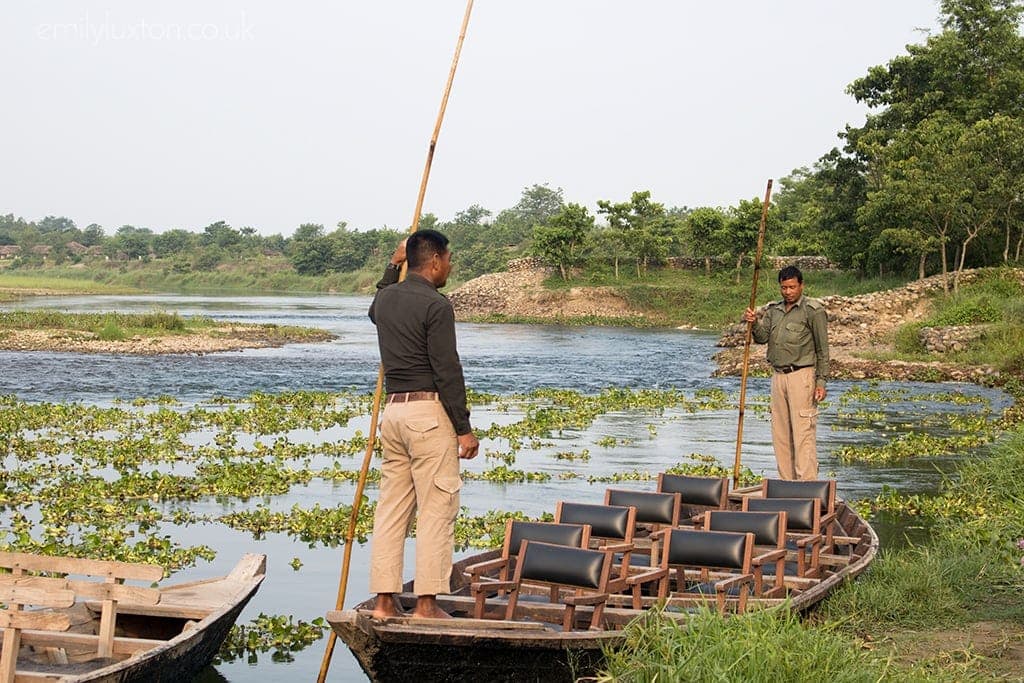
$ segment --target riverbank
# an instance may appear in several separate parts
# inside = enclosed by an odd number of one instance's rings
[[[333,334],[317,329],[269,324],[220,323],[207,318],[184,318],[174,313],[125,314],[121,313],[77,314],[46,311],[0,311],[0,350],[15,351],[49,351],[83,353],[146,355],[178,354],[194,355],[254,348],[278,347],[290,343],[326,341],[335,338]]]
[[[932,316],[943,289],[943,276],[937,275],[894,288],[854,295],[831,294],[819,297],[828,311],[832,379],[881,379],[901,381],[964,381],[989,383],[1000,381],[1000,368],[993,364],[966,362],[956,355],[981,336],[980,327],[969,325],[948,325],[929,328],[928,354],[902,354],[896,343],[901,328],[926,321]],[[628,295],[612,287],[573,287],[550,289],[545,287],[549,272],[526,262],[522,268],[484,276],[467,282],[449,295],[459,320],[482,322],[518,322],[571,324],[606,324],[644,327],[665,324],[664,317],[631,303]],[[718,344],[724,350],[715,355],[715,376],[737,376],[742,373],[745,324],[728,324]],[[962,291],[996,273],[1005,272],[1018,283],[1024,283],[1024,270],[966,270],[959,279]],[[751,346],[750,372],[756,376],[770,375],[763,344]],[[684,317],[708,304],[690,297],[688,308],[678,313]],[[699,330],[703,325],[683,323],[677,327]],[[707,316],[698,313],[690,318],[703,322]],[[713,292],[707,293],[709,301],[717,295]],[[766,287],[772,296],[776,291]]]
[[[0,303],[16,302],[29,297],[83,295],[113,295],[137,292],[137,288],[84,280],[72,280],[64,278],[40,275],[13,274],[6,272],[0,272]]]

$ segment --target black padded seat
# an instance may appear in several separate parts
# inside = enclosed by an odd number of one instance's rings
[[[608,555],[602,551],[553,545],[547,543],[524,541],[522,546],[526,554],[520,556],[520,565],[518,576],[521,581],[537,581],[576,586],[595,589],[602,587],[601,576]]]
[[[812,498],[748,498],[745,502],[747,511],[770,512],[786,511],[787,527],[789,531],[808,532],[816,531],[816,512],[817,500]]]
[[[708,529],[714,531],[749,532],[755,534],[755,545],[779,546],[781,538],[781,517],[778,512],[760,511],[709,511]]]
[[[830,506],[834,505],[834,480],[805,480],[799,481],[775,479],[765,479],[764,488],[764,498],[814,498],[820,502],[822,516],[830,512]]]
[[[628,507],[581,503],[561,502],[559,509],[558,522],[564,524],[589,524],[591,528],[591,533],[593,537],[625,539],[631,534],[630,522],[630,511]]]
[[[631,506],[637,508],[636,521],[639,523],[673,525],[678,521],[678,502],[679,498],[678,494],[616,489],[607,489],[605,504],[613,506]]]
[[[673,529],[668,531],[667,542],[667,561],[669,565],[692,565],[708,567],[719,567],[733,569],[743,569],[748,566],[750,554],[748,546],[748,538],[747,534],[722,531],[699,531],[684,529]]]
[[[681,504],[715,507],[721,507],[727,495],[728,487],[728,479],[715,477],[700,477],[696,476],[662,473],[659,477],[659,491],[669,493],[680,493]]]
[[[532,522],[513,520],[510,536],[507,545],[511,554],[517,553],[523,539],[556,545],[575,547],[581,547],[586,534],[585,525],[577,524],[538,522]]]

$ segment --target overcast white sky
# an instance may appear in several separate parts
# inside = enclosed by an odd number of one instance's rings
[[[465,6],[464,0],[364,0],[113,2],[2,0],[0,15],[0,211],[34,219],[53,214],[69,216],[81,227],[96,221],[110,233],[124,223],[160,231],[177,227],[195,230],[217,220],[288,235],[302,222],[405,229],[411,220],[425,156]],[[625,200],[636,189],[651,189],[655,200],[674,206],[726,205],[763,194],[765,182],[813,162],[833,146],[844,123],[861,124],[866,110],[843,92],[849,82],[900,53],[938,25],[936,0],[808,0],[708,2],[704,0],[476,0],[435,160],[424,209],[446,219],[475,202],[495,212],[515,204],[524,187],[539,182],[564,189],[566,199],[593,207],[598,199]]]

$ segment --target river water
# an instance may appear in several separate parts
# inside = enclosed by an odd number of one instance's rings
[[[39,298],[17,304],[19,308],[53,308],[75,312],[164,310],[237,322],[263,322],[324,328],[338,335],[332,342],[196,356],[143,357],[35,352],[0,352],[0,394],[16,394],[21,400],[107,404],[115,399],[171,395],[187,405],[217,396],[242,397],[254,392],[373,390],[379,360],[374,329],[365,314],[371,299],[359,296],[262,297],[148,295]],[[710,378],[717,335],[691,331],[549,326],[458,324],[458,342],[468,385],[477,391],[505,394],[543,388],[565,388],[590,393],[609,387],[695,391],[712,387],[738,394],[738,378]],[[711,455],[731,469],[738,419],[735,409],[683,414],[670,411],[661,416],[610,413],[579,433],[566,432],[545,451],[519,454],[514,467],[528,471],[548,471],[557,476],[544,483],[504,484],[469,480],[463,489],[462,502],[474,516],[493,509],[520,510],[530,515],[553,511],[555,500],[600,501],[606,485],[558,479],[557,473],[571,469],[595,477],[636,470],[657,473],[693,452]],[[176,574],[175,581],[225,574],[244,551],[268,554],[268,577],[240,621],[247,621],[258,614],[290,614],[308,621],[334,607],[342,549],[312,547],[279,533],[260,541],[218,523],[176,530],[188,544],[205,543],[218,551],[215,561]],[[956,406],[914,402],[889,404],[876,424],[856,424],[840,416],[836,400],[853,384],[837,381],[829,384],[831,403],[818,422],[821,474],[838,478],[840,495],[852,499],[874,496],[886,485],[908,492],[930,491],[955,464],[953,458],[924,458],[893,466],[847,465],[836,460],[831,453],[845,444],[880,443],[893,435],[882,431],[883,424],[910,430],[927,412],[973,412],[977,405]],[[256,663],[228,662],[208,671],[202,681],[254,681],[315,680],[326,641],[320,641],[284,665],[262,655]],[[277,509],[351,503],[354,485],[316,480],[269,501]],[[744,425],[743,463],[757,473],[774,473],[769,424],[762,411],[748,410]],[[366,598],[368,546],[354,546],[346,607]],[[954,390],[987,397],[997,412],[1010,403],[1004,394],[968,385],[921,384],[900,384],[912,394]],[[330,681],[366,680],[348,650],[339,641],[331,666]],[[254,504],[208,498],[191,506],[197,513],[215,516]],[[551,459],[551,451],[588,448],[590,461],[566,463]],[[753,405],[768,393],[768,379],[751,378],[747,400]],[[473,416],[478,428],[510,419],[507,415],[484,411]],[[466,468],[481,472],[495,464],[480,456]],[[596,440],[613,436],[619,443],[609,449],[594,445]],[[349,428],[367,430],[368,417],[353,420]],[[298,572],[288,565],[294,557],[303,563]]]

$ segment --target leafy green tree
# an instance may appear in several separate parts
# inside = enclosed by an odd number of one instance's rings
[[[196,235],[188,231],[181,229],[172,229],[156,235],[152,238],[152,247],[155,254],[158,258],[163,258],[191,251],[197,242]]]
[[[550,218],[547,225],[538,224],[533,228],[533,252],[550,265],[558,267],[564,281],[568,281],[568,269],[577,264],[585,237],[594,226],[594,218],[583,205],[569,203],[562,208],[560,212]]]
[[[1021,222],[1021,205],[1024,200],[1024,118],[997,114],[991,118],[978,121],[965,134],[963,141],[964,153],[971,159],[970,169],[974,184],[975,197],[971,207],[976,210],[987,208],[995,214],[989,218],[996,224],[1001,224],[1002,244],[1001,257],[1004,264],[1009,263],[1013,228],[1018,228],[1016,259],[1019,260],[1021,242],[1024,238],[1024,226]]]
[[[725,247],[725,253],[736,259],[735,277],[738,284],[743,260],[746,256],[755,250],[758,238],[763,207],[762,199],[754,198],[746,200],[741,200],[736,206],[729,209],[727,214],[728,218],[718,235],[717,242]],[[770,229],[774,232],[775,216],[770,208],[766,228],[766,232]]]
[[[880,277],[890,272],[906,272],[916,265],[919,279],[924,278],[926,257],[935,249],[935,238],[922,238],[921,234],[911,229],[903,228],[886,228],[868,246],[866,266],[870,268],[876,268]]]
[[[1023,8],[1019,0],[944,0],[940,3],[943,31],[928,38],[923,45],[907,45],[907,54],[896,57],[883,66],[872,67],[865,76],[851,83],[848,90],[858,101],[878,110],[868,116],[864,127],[847,129],[848,139],[859,152],[883,148],[902,131],[908,131],[938,112],[944,112],[954,119],[969,124],[997,113],[1018,116],[1024,114],[1024,100],[1019,96],[1024,90],[1024,37],[1020,36],[1019,26]]]
[[[726,215],[721,209],[710,207],[698,207],[691,212],[687,218],[687,223],[692,241],[693,254],[703,256],[706,274],[710,274],[712,257],[718,254],[721,246],[719,239],[724,230],[727,219]]]
[[[327,271],[334,257],[332,241],[325,236],[323,226],[319,224],[302,224],[296,231],[289,245],[289,257],[297,273],[304,275],[320,275]]]
[[[634,258],[637,277],[644,277],[650,261],[663,259],[666,255],[674,233],[675,221],[668,217],[663,204],[651,201],[651,191],[634,191],[629,202],[615,203],[605,200],[598,200],[598,212],[605,216],[611,230],[621,232],[623,245],[628,253]],[[618,279],[619,270],[618,257],[616,253],[615,262],[615,275]]]
[[[154,236],[151,230],[147,228],[139,228],[129,225],[122,225],[116,232],[114,236],[114,243],[117,249],[122,252],[130,259],[142,259],[149,256],[152,240]]]
[[[859,216],[861,221],[894,226],[910,226],[921,234],[921,238],[937,245],[941,261],[941,271],[945,277],[949,270],[947,246],[955,227],[955,220],[961,204],[969,200],[970,191],[960,179],[964,160],[958,149],[965,126],[944,114],[938,114],[893,139],[882,160],[880,181],[877,189],[868,193],[868,199]]]
[[[200,244],[204,246],[214,245],[221,249],[229,249],[240,243],[242,239],[242,235],[224,221],[218,221],[205,227],[203,232],[200,237]]]
[[[103,243],[105,236],[103,228],[99,224],[92,223],[82,231],[80,243],[88,247],[99,245]]]

